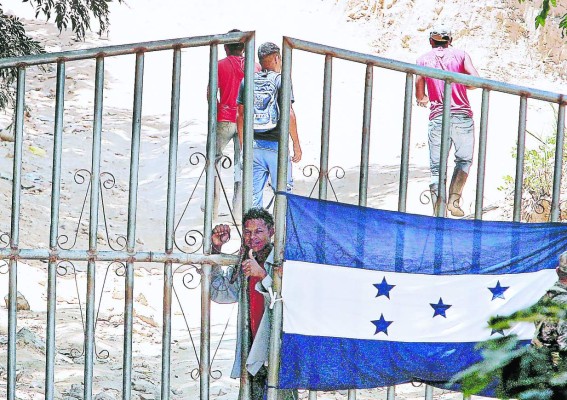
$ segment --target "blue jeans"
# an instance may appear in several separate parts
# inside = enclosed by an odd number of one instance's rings
[[[468,174],[472,163],[474,147],[474,125],[472,117],[462,114],[451,114],[450,121],[450,143],[454,146],[455,166],[455,170],[461,170]],[[441,146],[442,115],[429,121],[429,143],[430,161],[431,183],[437,184],[439,180],[440,150]]]
[[[253,147],[254,151],[253,164],[253,207],[263,207],[263,191],[269,177],[272,188],[276,191],[277,185],[277,172],[278,150],[278,143],[276,142],[261,140],[254,140]],[[287,188],[287,192],[291,192],[293,185],[291,158],[288,155]]]

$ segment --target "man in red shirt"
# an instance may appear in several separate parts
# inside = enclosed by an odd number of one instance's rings
[[[236,120],[237,114],[237,106],[236,101],[240,84],[244,77],[244,42],[225,44],[224,46],[226,57],[218,62],[218,85],[217,110],[216,163],[223,157],[223,152],[228,143],[232,140],[234,147],[234,189],[232,203],[233,214],[239,224],[242,211],[241,207],[242,201],[242,187],[241,183],[242,175],[241,149],[237,136]],[[218,216],[220,193],[220,185],[217,177],[215,180],[214,191],[213,219]],[[228,32],[241,32],[237,29],[234,29]],[[260,70],[260,65],[255,66],[256,71]]]

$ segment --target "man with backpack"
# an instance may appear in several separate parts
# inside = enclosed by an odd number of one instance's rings
[[[253,207],[263,207],[263,191],[269,176],[272,188],[276,189],[277,177],[278,145],[279,137],[282,133],[280,127],[281,93],[281,74],[282,60],[279,47],[275,43],[267,42],[258,47],[258,57],[262,70],[254,74],[254,137],[253,192]],[[296,163],[301,160],[302,152],[298,137],[296,119],[293,108],[290,104],[289,134],[293,143],[293,156],[288,161],[287,191],[291,191],[293,185],[291,161]],[[244,90],[244,82],[240,86],[237,102],[237,129],[241,146],[243,139],[243,122],[244,108],[243,104]],[[291,103],[295,102],[291,94]]]

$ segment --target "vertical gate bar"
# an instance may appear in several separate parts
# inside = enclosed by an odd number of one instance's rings
[[[448,156],[450,145],[451,112],[451,101],[444,101],[443,107],[442,128],[440,152],[438,195],[441,200],[437,216],[445,217],[447,193],[446,195],[447,168]],[[451,99],[452,93],[451,82],[447,80],[444,86],[444,99]]]
[[[439,217],[444,217],[446,210],[445,208],[446,196],[447,164],[450,145],[451,111],[451,101],[444,101],[443,106],[442,128],[440,152],[439,174],[438,191],[438,195],[441,199],[440,206],[436,216]],[[435,262],[437,263],[440,258],[443,247],[443,239],[441,235],[437,234],[435,236]],[[451,82],[447,80],[444,86],[444,99],[451,99],[452,93]],[[425,389],[425,400],[432,400],[432,387],[426,384]]]
[[[255,64],[254,60],[255,42],[254,36],[251,36],[245,46],[245,66],[244,89],[244,107],[243,130],[243,177],[242,181],[243,187],[243,211],[246,212],[252,205],[252,184],[253,174],[252,170],[253,164],[253,93],[254,83],[253,79]]]
[[[54,141],[53,150],[52,182],[51,205],[50,246],[51,252],[57,250],[57,243],[60,201],[61,171],[62,140],[63,126],[65,83],[65,61],[58,61],[57,66],[56,100],[55,109]],[[47,319],[46,327],[47,331],[46,338],[46,361],[45,394],[46,399],[50,399],[54,398],[54,377],[55,351],[56,293],[57,261],[50,258],[48,266]]]
[[[279,136],[277,190],[275,208],[274,213],[275,227],[274,264],[281,267],[284,258],[286,204],[286,196],[281,193],[286,193],[288,165],[289,130],[291,103],[291,85],[292,47],[284,37],[282,54],[281,95],[281,114],[280,121],[281,131],[286,133]],[[268,400],[276,400],[280,359],[281,337],[283,314],[282,301],[276,301],[272,313],[272,322],[270,340],[268,368]],[[282,283],[280,274],[272,273],[274,296],[281,298]]]
[[[399,194],[398,205],[398,211],[405,212],[407,203],[407,196],[409,161],[409,152],[411,129],[412,103],[413,89],[414,75],[408,72],[406,75],[405,89],[404,106],[402,137],[402,147],[401,151],[400,172]]]
[[[327,200],[329,158],[330,128],[331,112],[332,88],[332,64],[333,58],[331,54],[325,55],[323,89],[322,114],[321,143],[319,177],[319,191],[318,195],[320,199]],[[309,391],[309,398],[317,399],[317,391]]]
[[[426,385],[425,388],[425,400],[432,400],[433,398],[433,387],[429,385]]]
[[[216,149],[217,103],[218,77],[218,48],[216,44],[210,44],[209,71],[209,88],[208,111],[208,137],[207,142],[205,203],[203,253],[207,255],[211,253],[212,215],[213,210],[214,192]],[[209,400],[209,395],[210,377],[209,373],[210,355],[210,319],[211,305],[210,293],[211,265],[204,263],[201,267],[201,323],[200,346],[200,363],[199,367],[200,375],[200,400]]]
[[[402,134],[402,144],[400,166],[400,179],[399,188],[398,211],[402,212],[406,212],[409,162],[409,152],[411,128],[412,103],[414,79],[414,75],[408,72],[406,75],[404,101],[404,110]],[[405,238],[404,231],[398,228],[396,232],[396,244],[397,252],[403,253],[405,245]],[[395,387],[390,385],[387,389],[387,400],[393,400],[395,397]],[[401,270],[401,264],[396,258],[396,271]]]
[[[253,35],[246,44],[245,53],[244,102],[243,137],[243,212],[246,212],[252,205],[252,190],[253,142],[253,116],[254,66],[255,68],[254,59],[255,41]],[[241,331],[241,349],[240,379],[239,400],[249,400],[251,395],[250,378],[246,366],[246,361],[248,357],[250,346],[249,309],[248,284],[248,280],[243,280],[241,286],[239,296],[239,306],[240,310],[239,314]]]
[[[373,64],[367,64],[365,76],[365,85],[363,111],[362,144],[361,142],[361,161],[359,185],[359,206],[366,206],[367,202],[368,177],[369,159],[370,131],[371,125],[372,103],[373,81]],[[348,400],[356,400],[356,389],[348,389]],[[358,242],[362,244],[364,241],[360,236],[361,232],[359,230],[358,235],[359,237]],[[363,247],[360,251],[364,251]]]
[[[130,175],[127,232],[127,250],[129,254],[134,254],[135,250],[136,232],[136,221],[138,186],[138,178],[140,151],[143,90],[144,62],[144,52],[137,52],[136,57],[134,87],[132,129],[131,156],[130,157]],[[132,350],[133,328],[133,301],[134,279],[134,263],[129,261],[126,263],[125,280],[124,330],[123,365],[123,399],[130,399],[132,386]]]
[[[179,117],[180,90],[181,72],[181,48],[175,47],[173,55],[171,102],[170,127],[169,150],[168,177],[166,223],[165,252],[170,255],[173,251],[173,240],[175,221],[175,205],[176,185],[177,163],[178,141]],[[169,400],[170,396],[170,370],[171,336],[171,312],[172,290],[172,262],[166,262],[164,266],[163,322],[162,343],[161,399],[164,400]]]
[[[208,111],[208,129],[206,155],[205,209],[204,218],[204,237],[203,250],[205,254],[210,254],[211,250],[212,219],[212,208],[214,196],[214,184],[216,172],[215,170],[216,142],[217,110],[218,72],[218,48],[216,44],[210,44],[209,69]]]
[[[481,115],[480,121],[479,142],[477,176],[475,210],[475,219],[482,219],[482,215],[484,194],[485,172],[486,156],[487,134],[490,90],[485,88],[482,92]]]
[[[525,151],[526,120],[527,114],[527,100],[526,96],[521,96],[520,101],[517,148],[516,168],[514,196],[513,219],[514,222],[519,222],[521,218],[521,210],[523,187],[523,174]]]
[[[172,263],[168,261],[164,264],[163,313],[163,320],[162,324],[163,328],[162,337],[162,348],[161,395],[160,399],[169,400],[170,396],[170,379],[171,341],[171,311],[172,289],[173,282]]]
[[[21,205],[21,183],[22,161],[23,133],[25,98],[25,82],[26,72],[25,67],[19,67],[17,71],[17,82],[15,130],[13,169],[12,202],[10,245],[11,251],[17,251],[19,244],[19,220]],[[16,357],[17,311],[17,259],[10,257],[9,268],[8,337],[7,372],[8,372],[7,393],[9,400],[15,400],[16,396],[16,365],[17,361]]]
[[[200,400],[209,400],[210,370],[210,341],[211,325],[210,321],[211,305],[211,294],[210,290],[211,278],[211,272],[212,266],[209,264],[203,264],[201,268],[201,326],[200,349],[200,363],[199,367],[200,377]]]
[[[368,179],[369,163],[370,138],[372,107],[373,83],[373,64],[367,64],[366,68],[363,113],[362,138],[361,149],[361,160],[359,186],[359,206],[367,206]]]
[[[555,160],[553,182],[553,187],[551,209],[551,222],[558,222],[560,215],[560,198],[562,174],[562,169],[564,153],[563,151],[564,145],[565,112],[565,104],[560,104],[558,111],[556,141]]]
[[[104,81],[104,57],[100,56],[96,58],[95,92],[93,124],[93,135],[91,177],[91,184],[89,220],[89,252],[92,254],[96,253],[97,249],[98,217],[99,205],[101,149],[103,99]],[[86,311],[85,334],[85,354],[84,377],[84,396],[85,400],[91,400],[92,394],[94,358],[95,324],[95,288],[96,262],[92,259],[88,261],[87,273]]]
[[[331,111],[332,78],[332,65],[333,57],[329,54],[325,55],[324,72],[323,93],[322,112],[321,146],[321,148],[319,179],[319,199],[327,200],[328,177],[330,127]]]

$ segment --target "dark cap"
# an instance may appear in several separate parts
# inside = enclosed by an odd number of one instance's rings
[[[258,58],[260,61],[267,56],[272,54],[277,53],[279,54],[280,50],[280,48],[275,44],[271,42],[267,42],[262,44],[258,47]]]

